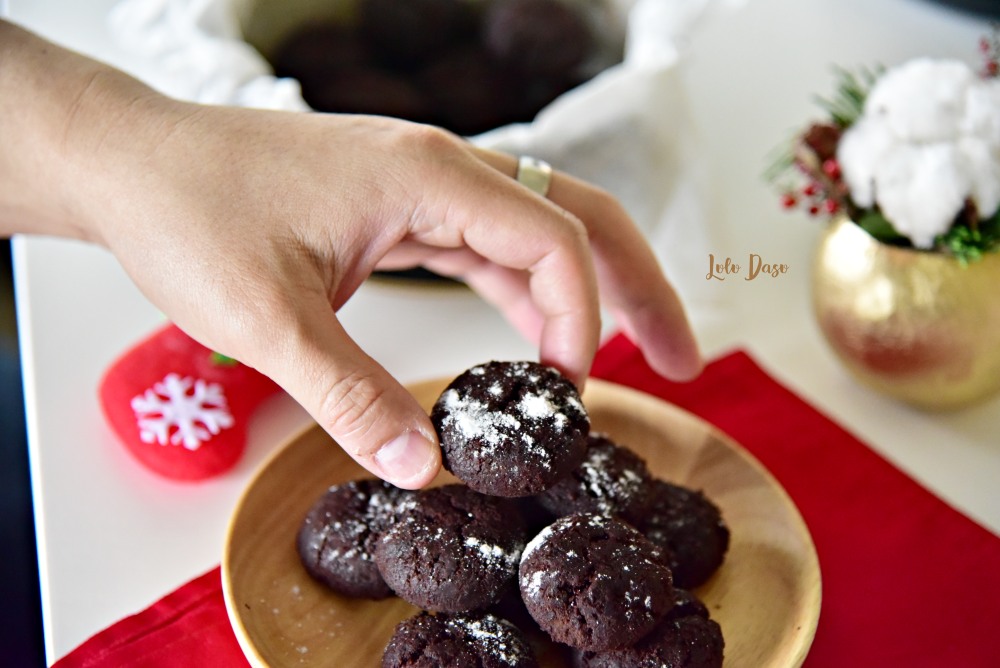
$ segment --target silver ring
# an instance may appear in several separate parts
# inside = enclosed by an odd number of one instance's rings
[[[547,196],[552,178],[552,167],[543,160],[527,156],[520,156],[517,169],[516,180],[534,192],[544,197]]]

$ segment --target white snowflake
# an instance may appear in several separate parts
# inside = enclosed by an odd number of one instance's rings
[[[225,395],[221,385],[190,377],[182,377],[175,373],[170,373],[163,380],[132,399],[131,406],[135,412],[142,442],[150,443],[180,445],[189,450],[194,451],[222,430],[233,426],[234,420],[228,409]]]

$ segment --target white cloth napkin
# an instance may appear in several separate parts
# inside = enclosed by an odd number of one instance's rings
[[[302,99],[298,83],[290,79],[276,79],[265,59],[242,38],[234,0],[124,0],[113,8],[109,16],[109,30],[123,48],[156,64],[145,71],[148,84],[173,97],[209,104],[228,104],[248,107],[305,111],[309,109]]]
[[[603,26],[605,46],[612,50],[624,40],[624,60],[555,100],[530,123],[505,126],[470,139],[479,145],[511,153],[532,155],[550,162],[553,166],[600,185],[619,198],[646,235],[688,307],[693,321],[714,320],[726,307],[720,294],[706,286],[704,265],[712,248],[713,216],[706,193],[709,177],[694,124],[689,115],[682,71],[686,43],[696,38],[697,28],[723,11],[744,4],[745,0],[571,0],[583,4],[592,24]],[[263,56],[243,39],[241,23],[249,6],[246,0],[123,0],[110,12],[110,29],[123,47],[154,63],[147,82],[169,95],[198,102],[293,110],[306,110],[297,81],[275,78]],[[287,6],[287,12],[302,12],[303,2],[295,2]]]

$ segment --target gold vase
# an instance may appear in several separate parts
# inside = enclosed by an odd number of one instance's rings
[[[812,291],[815,317],[826,340],[851,374],[865,385],[923,409],[942,410],[966,406],[1000,391],[1000,254],[990,254],[965,266],[949,256],[881,244],[844,216],[832,221],[820,242],[814,267]]]

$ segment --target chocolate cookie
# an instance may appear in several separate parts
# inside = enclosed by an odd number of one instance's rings
[[[538,664],[530,645],[517,627],[505,620],[490,614],[453,614],[441,613],[434,615],[423,612],[397,624],[395,632],[385,650],[382,660],[382,668],[537,668]]]
[[[385,581],[396,594],[413,604],[427,610],[443,612],[460,612],[484,608],[495,602],[515,576],[521,552],[526,542],[526,532],[518,510],[510,501],[480,494],[463,485],[454,484],[414,493],[391,527],[383,533],[374,550],[375,561]]]
[[[661,550],[628,524],[617,518],[594,514],[576,514],[560,518],[530,541],[523,553],[519,571],[519,585],[525,605],[533,618],[553,639],[579,649],[601,651],[629,646],[651,630],[670,609],[674,601],[671,574]]]
[[[273,52],[270,59],[275,75],[279,77],[289,77],[297,79],[305,90],[320,84],[337,71],[367,65],[372,62],[370,51],[367,46],[352,29],[333,22],[307,22],[292,30]]]
[[[536,497],[537,503],[555,517],[577,513],[593,513],[618,516],[632,524],[642,517],[648,501],[652,477],[644,461],[631,450],[617,444],[604,434],[591,433],[587,439],[587,450],[583,461],[570,474]]]
[[[475,135],[505,124],[510,117],[511,99],[517,96],[512,80],[491,62],[484,50],[476,45],[470,45],[465,47],[451,50],[431,62],[418,73],[418,80],[433,106],[441,125],[461,135]]]
[[[578,655],[576,665],[580,668],[719,668],[723,665],[724,643],[721,629],[717,623],[710,619],[706,608],[700,601],[688,592],[677,590],[678,596],[674,606],[661,622],[631,647],[603,652],[582,652]]]
[[[504,65],[532,74],[546,76],[565,76],[582,63],[591,51],[594,40],[589,28],[580,13],[574,8],[559,0],[495,0],[489,7],[484,18],[483,39],[491,54]]]
[[[431,413],[431,419],[439,435],[445,467],[472,488],[485,494],[514,497],[536,494],[553,485],[581,462],[585,453],[589,419],[576,387],[554,368],[528,361],[494,362],[470,368],[457,377],[439,397]]]
[[[394,518],[398,504],[411,492],[397,488],[383,481],[371,479],[354,481],[332,486],[311,508],[304,519],[297,534],[296,546],[302,563],[311,576],[337,592],[348,596],[378,599],[390,596],[392,592],[381,576],[373,560],[372,551],[378,537]]]
[[[475,17],[471,3],[461,0],[361,0],[359,7],[359,28],[384,62],[399,69],[414,67],[474,34],[473,28]]]
[[[707,608],[700,598],[690,590],[679,587],[675,583],[674,592],[674,603],[667,615],[667,618],[676,618],[684,616],[699,616],[705,618],[709,618],[710,614]]]
[[[635,525],[654,543],[664,548],[669,554],[675,585],[686,588],[694,588],[704,583],[721,566],[729,545],[730,533],[717,506],[700,492],[660,480],[651,482],[649,501],[645,514]]]
[[[366,114],[395,117],[420,122],[428,122],[434,118],[432,106],[424,92],[407,77],[370,66],[346,67],[333,71],[321,81],[301,84],[303,99],[315,110],[328,112]]]
[[[537,496],[519,497],[513,500],[517,505],[526,524],[529,537],[537,534],[554,521],[557,517],[550,512],[540,504]]]

